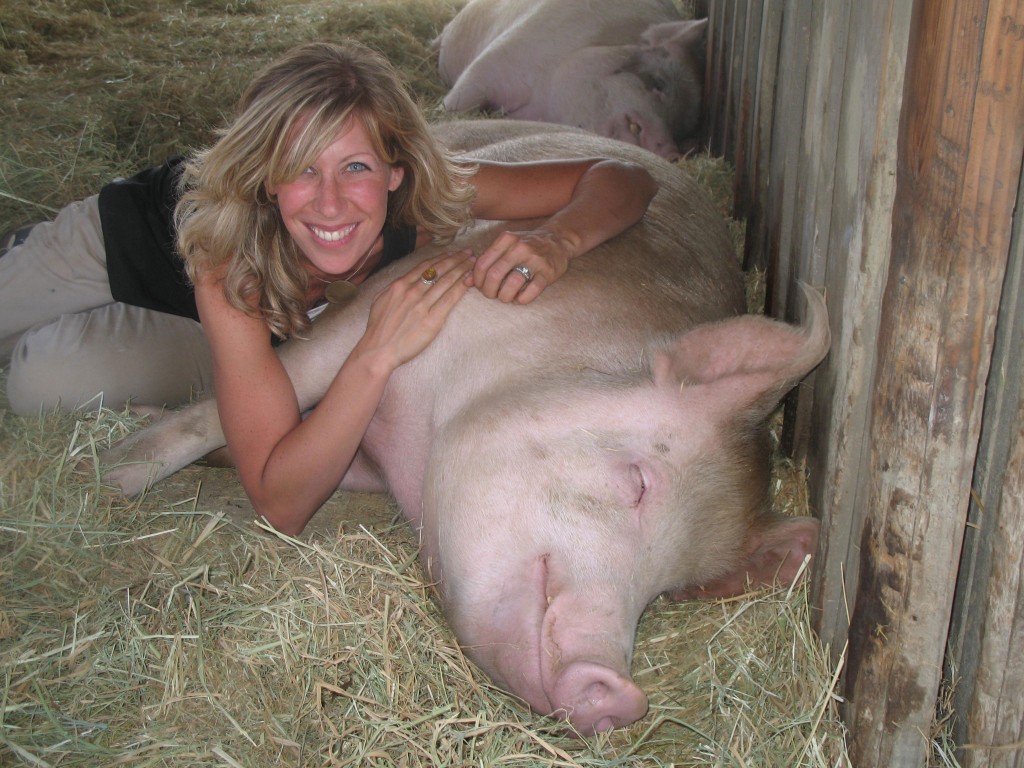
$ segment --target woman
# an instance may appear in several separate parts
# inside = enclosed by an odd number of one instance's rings
[[[18,268],[60,250],[61,271],[89,273],[89,282],[104,283],[95,262],[105,262],[106,300],[89,305],[80,287],[84,274],[70,278],[77,300],[69,316],[66,302],[47,318],[34,301],[17,300],[39,326],[19,337],[10,366],[9,399],[20,413],[51,404],[43,385],[59,380],[64,404],[89,393],[88,375],[66,370],[70,353],[82,358],[81,370],[100,371],[105,400],[176,404],[188,398],[179,388],[214,389],[228,447],[255,510],[281,531],[296,534],[336,488],[352,460],[392,371],[421,352],[436,336],[454,305],[471,287],[502,301],[530,302],[567,270],[568,262],[639,220],[657,187],[641,167],[603,159],[514,164],[456,163],[439,148],[397,74],[383,58],[359,44],[311,43],[295,49],[259,74],[244,93],[236,117],[213,145],[186,163],[179,186],[175,162],[104,189],[98,197],[69,207],[54,223],[33,229],[27,240],[0,260],[0,340],[19,335],[7,299],[7,278],[17,281]],[[309,310],[323,302],[328,286],[357,285],[375,270],[419,244],[448,241],[470,219],[543,219],[543,224],[530,231],[502,233],[477,259],[467,252],[439,256],[399,278],[374,299],[364,335],[347,358],[320,404],[303,420],[290,381],[273,349],[272,339],[303,335],[310,328]],[[177,233],[177,249],[164,247],[163,279],[153,279],[152,248],[137,246],[169,228]],[[134,372],[102,371],[113,350],[131,349]],[[90,259],[69,259],[61,239],[89,243]],[[181,191],[172,226],[167,224],[160,201]],[[175,399],[162,393],[165,378],[180,385]],[[178,253],[188,280],[178,278]]]

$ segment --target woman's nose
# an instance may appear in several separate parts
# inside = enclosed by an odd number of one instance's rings
[[[343,183],[335,179],[325,179],[318,187],[315,204],[316,210],[325,215],[335,215],[344,209],[346,202]]]

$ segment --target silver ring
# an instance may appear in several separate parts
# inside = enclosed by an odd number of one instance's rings
[[[433,267],[428,267],[421,273],[421,282],[427,286],[431,286],[436,283],[438,275],[437,270]]]
[[[527,266],[523,265],[518,265],[511,270],[521,274],[525,279],[526,283],[529,283],[533,279],[533,275],[531,271]]]

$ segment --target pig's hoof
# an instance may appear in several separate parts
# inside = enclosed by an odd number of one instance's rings
[[[141,463],[123,464],[115,466],[103,472],[102,477],[104,484],[116,487],[125,497],[135,497],[150,487],[159,468],[158,464],[151,462],[143,462]]]
[[[628,677],[606,666],[591,662],[575,662],[564,668],[558,678],[552,700],[557,702],[556,716],[563,716],[581,734],[588,735],[626,726],[643,717],[648,709],[647,697],[639,687]]]

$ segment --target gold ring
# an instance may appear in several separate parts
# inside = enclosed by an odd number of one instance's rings
[[[438,275],[437,270],[433,267],[429,267],[423,271],[421,275],[421,280],[424,284],[429,286],[435,283]]]

